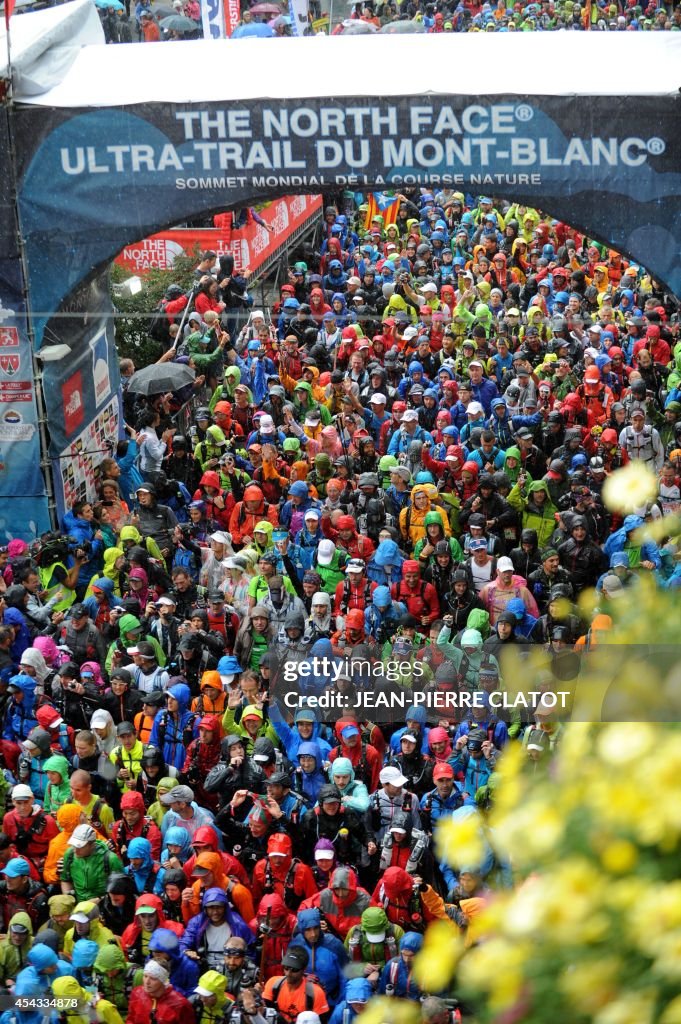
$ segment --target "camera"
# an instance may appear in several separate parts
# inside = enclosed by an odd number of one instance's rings
[[[75,559],[86,560],[90,557],[92,550],[92,543],[88,540],[80,540],[69,535],[66,539],[68,547],[68,551]]]

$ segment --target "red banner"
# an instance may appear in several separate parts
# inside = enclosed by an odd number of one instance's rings
[[[217,229],[169,229],[126,247],[114,261],[137,275],[151,268],[166,269],[171,267],[176,255],[198,250],[213,250],[219,255],[228,252],[234,255],[236,271],[247,276],[258,271],[276,250],[285,244],[287,238],[323,207],[322,196],[287,196],[276,200],[259,211],[259,215],[271,227],[271,231],[253,221],[238,230],[224,231]]]
[[[225,34],[228,39],[234,30],[239,25],[241,9],[240,0],[223,0],[225,27]]]

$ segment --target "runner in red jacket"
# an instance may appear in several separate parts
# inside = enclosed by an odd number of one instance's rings
[[[145,965],[142,985],[133,989],[130,996],[126,1024],[148,1024],[153,1021],[157,1024],[176,1024],[181,1021],[185,1024],[195,1024],[196,1019],[193,1007],[189,1001],[170,985],[168,972],[157,961],[151,960]]]

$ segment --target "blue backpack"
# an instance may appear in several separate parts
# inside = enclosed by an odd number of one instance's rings
[[[196,557],[192,551],[183,547],[178,547],[173,557],[173,568],[181,568],[186,570],[189,574],[193,582],[197,582],[199,577],[199,568]]]

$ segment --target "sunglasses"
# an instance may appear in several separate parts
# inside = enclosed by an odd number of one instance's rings
[[[241,949],[232,948],[224,947],[224,954],[227,956],[238,957],[242,958],[246,955],[245,951]]]

